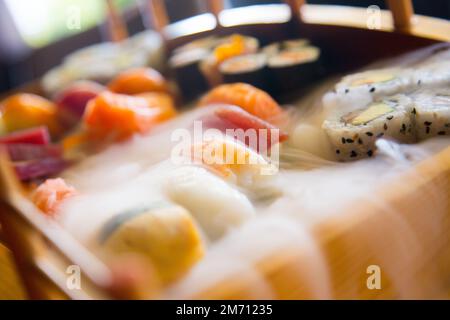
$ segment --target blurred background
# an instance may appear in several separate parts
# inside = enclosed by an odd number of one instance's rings
[[[52,67],[60,63],[64,56],[75,50],[101,41],[107,38],[105,25],[106,7],[106,0],[0,0],[0,93],[29,82],[41,76]],[[151,21],[146,21],[146,10],[147,0],[115,0],[117,6],[126,19],[129,32],[133,34],[143,30],[151,25]],[[206,11],[205,0],[165,0],[168,8],[170,21],[175,22]],[[413,0],[416,13],[446,19],[450,19],[450,0]],[[326,4],[349,5],[364,7],[375,5],[385,8],[385,0],[356,0],[352,1],[342,0],[307,0],[312,4]],[[226,8],[263,4],[281,3],[281,0],[226,0]],[[75,17],[80,16],[79,21],[70,21],[71,16]]]

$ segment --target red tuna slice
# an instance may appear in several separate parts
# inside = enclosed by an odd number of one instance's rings
[[[19,162],[14,163],[14,167],[18,176],[21,181],[29,181],[35,179],[48,177],[59,173],[65,169],[69,165],[64,159],[60,158],[46,158],[44,159],[35,160]]]
[[[22,144],[10,144],[5,147],[7,148],[11,161],[23,161],[36,160],[46,158],[61,158],[63,154],[63,150],[61,146],[55,145],[44,145]]]
[[[216,128],[226,132],[226,129],[241,129],[245,131],[255,129],[258,137],[256,147],[250,142],[248,137],[236,137],[243,142],[259,152],[261,152],[271,148],[275,144],[283,142],[287,140],[288,134],[282,130],[268,122],[257,117],[238,107],[232,106],[220,106],[215,112],[215,114],[223,123],[222,127],[216,127]],[[277,130],[278,135],[274,135],[274,130]],[[259,141],[262,137],[267,141]]]
[[[59,111],[61,120],[65,125],[71,126],[77,123],[82,117],[89,101],[97,97],[102,92],[106,90],[102,85],[89,81],[81,81],[83,82],[78,82],[71,85],[58,94],[55,100],[60,109]]]
[[[36,128],[28,129],[14,132],[4,136],[0,137],[0,144],[25,144],[42,145],[46,145],[50,143],[50,135],[47,127],[38,127]]]

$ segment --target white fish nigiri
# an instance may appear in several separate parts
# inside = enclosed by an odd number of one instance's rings
[[[236,227],[255,216],[255,209],[247,197],[239,191],[220,178],[211,173],[204,168],[192,166],[185,166],[177,169],[170,173],[166,182],[165,190],[171,200],[184,207],[193,215],[208,236],[213,240],[221,237],[231,229]]]

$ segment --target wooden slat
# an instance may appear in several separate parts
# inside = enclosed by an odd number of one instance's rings
[[[207,10],[215,16],[217,20],[218,20],[220,12],[223,11],[224,7],[224,5],[223,0],[207,0],[206,5],[207,3]]]
[[[121,41],[127,38],[128,34],[126,24],[116,6],[113,0],[106,0],[107,14],[108,26],[110,38],[111,41],[116,42]]]
[[[302,6],[306,3],[306,0],[285,0],[285,1],[290,8],[292,15],[292,17],[298,21],[300,21],[302,20],[301,11]]]
[[[390,8],[392,15],[395,29],[400,32],[407,32],[411,30],[412,23],[411,22],[414,12],[412,2],[412,0],[387,0],[388,7]]]
[[[150,19],[152,23],[155,30],[161,34],[163,34],[163,31],[166,26],[170,23],[169,17],[167,11],[166,5],[164,4],[164,0],[148,0],[148,6]]]

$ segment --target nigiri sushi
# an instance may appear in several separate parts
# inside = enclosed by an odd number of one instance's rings
[[[213,104],[229,104],[238,106],[250,113],[268,122],[275,122],[282,113],[283,111],[277,102],[267,93],[257,88],[245,83],[237,83],[233,84],[226,84],[219,86],[212,90],[201,99],[200,104],[201,106],[205,106]]]
[[[220,238],[232,229],[237,227],[255,216],[255,209],[246,195],[234,188],[224,180],[210,172],[205,168],[193,166],[183,166],[171,172],[167,178],[165,186],[166,193],[172,201],[184,207],[193,215],[209,238],[213,240]]]
[[[84,115],[84,123],[89,133],[93,138],[98,139],[111,138],[109,139],[120,140],[126,138],[135,133],[145,133],[156,124],[166,121],[177,114],[170,99],[165,96],[146,95],[140,96],[130,96],[108,92],[104,92],[89,102]]]
[[[254,188],[263,187],[264,183],[271,176],[277,173],[277,167],[273,164],[269,162],[268,157],[264,157],[253,149],[246,146],[246,145],[230,136],[220,136],[214,137],[207,137],[202,143],[194,145],[192,149],[191,154],[194,163],[206,166],[222,177],[245,188]]]
[[[5,128],[6,132],[10,133],[14,131],[28,129],[41,126],[46,126],[52,135],[54,137],[60,135],[63,130],[58,118],[58,107],[52,102],[35,94],[25,94],[23,93],[14,95],[0,102],[0,117]]]
[[[124,72],[120,74],[109,83],[108,86],[111,91],[118,93],[132,95],[151,92],[168,92],[168,87],[166,81],[160,73],[154,69],[150,68],[140,68],[136,69],[131,69]]]
[[[105,253],[117,256],[124,254],[134,253],[146,258],[155,268],[164,285],[177,279],[193,266],[203,255],[205,248],[198,229],[190,214],[183,207],[163,203],[147,208],[138,208],[121,213],[108,220],[101,230],[97,239],[98,245]]]

